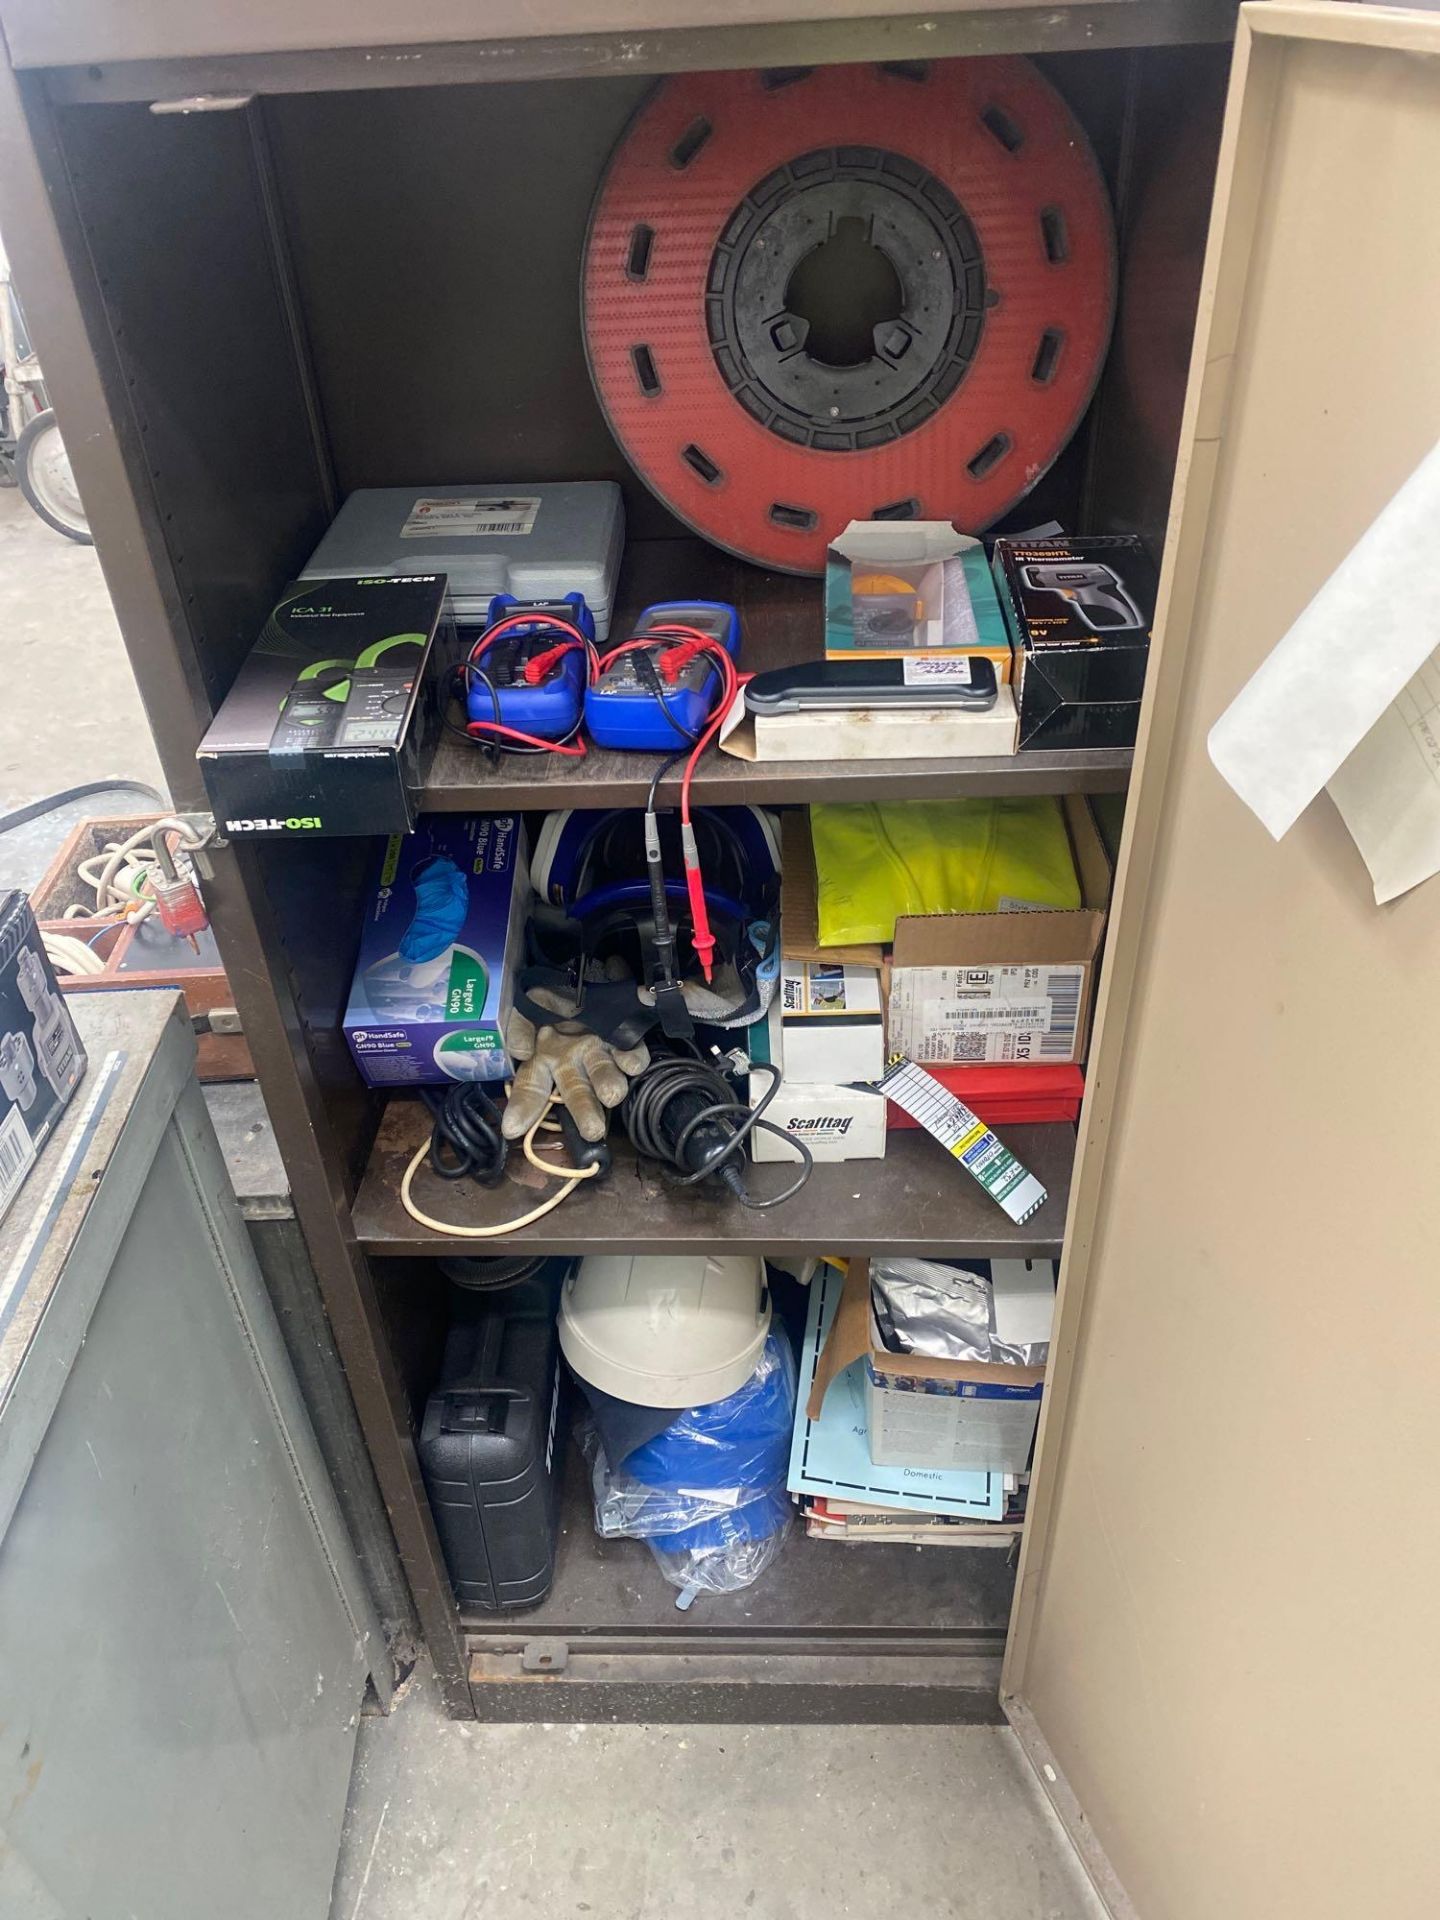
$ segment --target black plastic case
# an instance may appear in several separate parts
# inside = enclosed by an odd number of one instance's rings
[[[456,1597],[461,1606],[497,1611],[536,1606],[547,1596],[553,1576],[560,1489],[568,1431],[568,1386],[561,1361],[556,1321],[559,1292],[569,1262],[549,1260],[535,1277],[503,1292],[477,1296],[456,1289],[440,1379],[427,1401],[419,1445],[422,1469]]]

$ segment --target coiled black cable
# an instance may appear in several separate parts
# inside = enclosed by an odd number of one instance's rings
[[[432,1117],[430,1164],[436,1175],[449,1181],[469,1177],[485,1188],[498,1187],[504,1174],[509,1146],[500,1129],[501,1110],[477,1082],[456,1083],[441,1094],[428,1089],[421,1090]]]
[[[692,1187],[715,1175],[742,1205],[759,1211],[776,1206],[800,1192],[815,1163],[807,1143],[762,1116],[781,1085],[781,1072],[769,1063],[751,1062],[751,1072],[760,1067],[772,1076],[771,1085],[753,1109],[737,1099],[728,1080],[696,1051],[658,1055],[632,1082],[621,1111],[628,1136],[638,1153],[677,1171],[668,1176],[677,1187]],[[801,1157],[801,1170],[793,1183],[776,1195],[762,1200],[751,1196],[740,1171],[745,1161],[745,1142],[757,1128],[787,1139]]]
[[[495,1256],[450,1256],[439,1260],[440,1271],[456,1286],[471,1292],[488,1292],[509,1289],[535,1277],[547,1264],[548,1257],[543,1255],[499,1255]]]

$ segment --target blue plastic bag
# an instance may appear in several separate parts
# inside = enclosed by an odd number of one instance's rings
[[[647,1540],[667,1578],[687,1596],[699,1591],[732,1592],[751,1584],[779,1552],[793,1515],[786,1480],[796,1401],[796,1374],[792,1352],[783,1333],[772,1331],[749,1381],[727,1399],[680,1413],[666,1430],[631,1453],[618,1469],[611,1469],[598,1446],[593,1469],[597,1529],[603,1537],[639,1537]]]

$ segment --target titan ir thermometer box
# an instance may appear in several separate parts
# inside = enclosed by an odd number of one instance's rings
[[[1035,540],[1000,538],[994,543],[993,572],[1001,608],[1015,648],[1014,669],[1018,714],[1017,750],[1132,746],[1136,738],[1157,589],[1156,568],[1143,542],[1131,535],[1115,535]]]
[[[85,1071],[86,1057],[73,1022],[59,991],[28,900],[17,892],[0,892],[0,1217],[6,1212]]]
[[[430,755],[441,731],[447,683],[459,656],[444,574],[299,581],[287,586],[196,753],[221,834],[234,838],[352,836],[408,831],[414,824]]]
[[[503,1035],[511,1004],[511,983],[521,946],[530,889],[521,817],[422,815],[413,834],[392,837],[378,848],[369,877],[359,952],[344,1020],[347,1042],[362,1077],[373,1087],[443,1085],[453,1081],[500,1081],[510,1071]]]

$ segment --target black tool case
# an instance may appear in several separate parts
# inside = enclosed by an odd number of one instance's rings
[[[556,1305],[568,1262],[551,1259],[531,1278],[502,1292],[475,1295],[456,1288],[439,1381],[426,1402],[419,1457],[458,1604],[496,1611],[537,1605],[548,1595],[553,1575],[559,1489],[568,1429],[567,1389],[556,1330]]]

